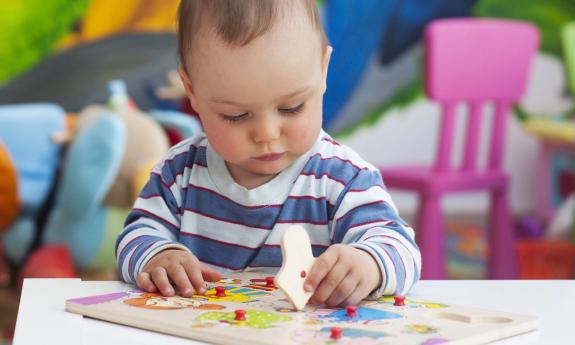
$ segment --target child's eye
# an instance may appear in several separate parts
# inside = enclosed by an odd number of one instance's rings
[[[305,103],[301,103],[301,104],[295,107],[291,108],[280,108],[279,111],[286,114],[295,114],[299,113],[303,110],[304,106]]]
[[[225,120],[231,122],[235,122],[240,121],[248,116],[248,113],[244,113],[242,114],[236,115],[232,115],[220,114],[221,117]]]

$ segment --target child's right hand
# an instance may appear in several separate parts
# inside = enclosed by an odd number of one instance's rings
[[[208,267],[197,259],[193,254],[187,251],[179,249],[168,249],[158,253],[149,260],[142,271],[136,278],[136,282],[138,287],[148,292],[154,292],[159,290],[162,295],[167,296],[174,296],[176,288],[183,297],[189,297],[194,294],[204,294],[206,290],[205,281],[215,282],[221,279],[220,273]]]

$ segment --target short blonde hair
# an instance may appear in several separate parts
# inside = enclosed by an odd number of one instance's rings
[[[181,65],[185,68],[185,55],[192,50],[193,36],[202,28],[203,23],[207,18],[213,28],[213,32],[227,44],[240,47],[246,45],[256,38],[264,34],[271,29],[279,14],[278,8],[289,0],[181,0],[178,12],[178,55]],[[327,39],[321,21],[318,8],[315,0],[296,0],[302,2],[312,25],[320,35],[322,47],[327,46]]]

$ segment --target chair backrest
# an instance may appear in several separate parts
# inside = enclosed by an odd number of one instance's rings
[[[463,19],[448,19],[433,21],[425,30],[425,59],[426,77],[425,86],[427,95],[432,99],[441,103],[443,108],[443,114],[440,137],[435,166],[436,171],[451,171],[451,149],[453,145],[455,114],[455,107],[462,102],[467,103],[470,108],[461,169],[465,171],[476,171],[482,108],[486,102],[493,102],[495,106],[495,116],[492,126],[487,170],[500,170],[501,164],[507,115],[510,105],[520,99],[525,88],[532,59],[537,50],[539,38],[538,29],[529,23],[515,21],[491,19],[467,18]]]
[[[564,26],[562,34],[562,41],[563,51],[566,71],[569,85],[572,95],[575,95],[575,21],[567,24]]]

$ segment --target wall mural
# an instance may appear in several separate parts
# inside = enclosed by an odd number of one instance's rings
[[[573,107],[573,101],[566,91],[560,33],[565,24],[575,20],[575,3],[571,0],[456,0],[318,0],[329,40],[334,48],[328,78],[328,87],[324,101],[324,127],[342,141],[353,146],[367,159],[376,163],[396,163],[404,158],[419,161],[430,155],[434,142],[431,132],[424,132],[437,120],[415,119],[401,112],[403,121],[413,121],[408,125],[383,121],[402,110],[407,112],[425,100],[422,85],[421,35],[427,23],[438,18],[471,16],[505,18],[529,21],[537,25],[541,33],[540,53],[533,74],[536,80],[528,90],[524,101],[516,109],[517,121],[544,114],[552,114]],[[36,0],[16,0],[0,3],[0,86],[0,104],[43,102],[55,103],[70,113],[80,113],[88,104],[105,104],[109,96],[107,85],[110,80],[121,79],[125,81],[130,96],[141,109],[148,111],[153,109],[191,111],[180,97],[182,93],[173,71],[177,66],[175,28],[175,15],[179,0],[125,0],[120,4],[113,0],[42,1]],[[521,148],[525,153],[513,157],[523,161],[511,163],[511,175],[517,185],[513,190],[512,203],[515,209],[530,209],[534,196],[531,187],[536,176],[525,173],[534,163],[537,142],[522,130],[515,130],[518,134],[511,134],[510,149]],[[403,147],[401,158],[391,146],[402,139],[397,133],[418,133],[419,149]],[[434,108],[428,107],[411,112],[433,112]],[[374,139],[382,144],[376,150]],[[396,201],[401,208],[403,201],[399,197]]]
[[[78,111],[87,104],[104,100],[106,96],[105,85],[109,79],[119,78],[127,80],[129,89],[136,102],[144,109],[158,105],[150,91],[165,81],[165,73],[176,66],[174,33],[175,27],[174,15],[178,4],[177,0],[139,0],[126,0],[120,5],[112,0],[45,1],[33,0],[21,0],[0,3],[0,38],[4,43],[0,48],[0,103],[18,103],[34,101],[46,101],[58,103],[69,111]],[[425,24],[436,18],[470,16],[511,18],[531,21],[538,25],[542,34],[541,51],[560,57],[559,29],[568,21],[574,19],[575,3],[568,0],[533,0],[529,1],[465,0],[461,1],[437,0],[430,1],[410,0],[327,0],[319,2],[322,7],[327,34],[334,48],[325,100],[324,127],[342,135],[352,132],[355,128],[375,123],[388,108],[408,104],[421,95],[421,72],[418,66],[420,51],[417,47]],[[380,72],[388,76],[379,88],[360,89],[361,83],[371,74]],[[410,59],[416,61],[410,69],[401,61]],[[354,103],[354,99],[359,97],[365,100]]]

